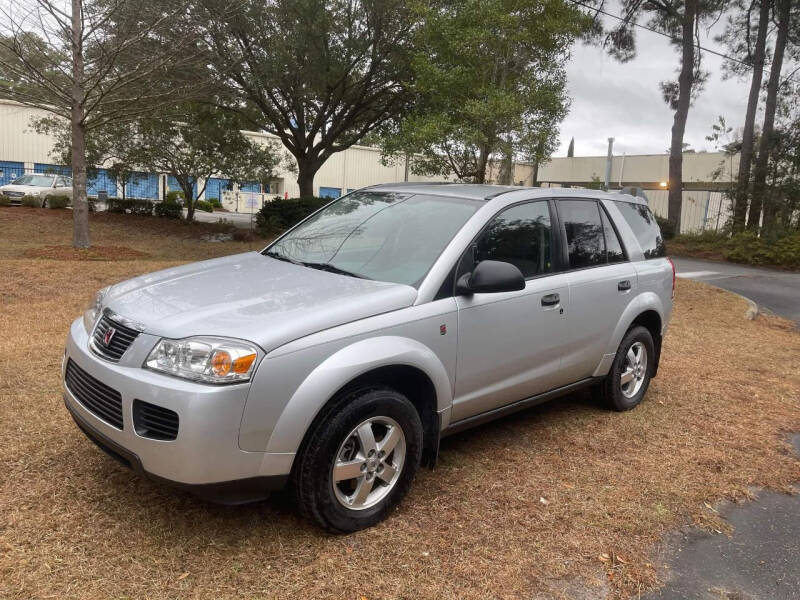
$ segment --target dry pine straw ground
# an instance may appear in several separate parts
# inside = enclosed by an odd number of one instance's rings
[[[217,507],[140,479],[103,455],[77,430],[63,407],[59,385],[59,364],[68,324],[81,310],[95,288],[185,260],[249,249],[241,243],[210,244],[196,241],[178,224],[167,238],[141,219],[131,228],[125,217],[93,216],[92,229],[96,244],[123,246],[148,253],[153,259],[110,262],[18,259],[27,248],[69,243],[69,220],[45,211],[11,209],[0,209],[0,499],[0,597],[180,598],[416,598],[557,597],[577,582],[592,595],[630,597],[658,583],[652,563],[663,533],[690,522],[722,531],[726,526],[705,503],[745,499],[752,484],[788,491],[800,477],[800,463],[791,455],[784,433],[800,430],[800,337],[786,321],[763,316],[752,322],[742,319],[747,305],[740,298],[697,283],[679,281],[675,313],[664,347],[661,369],[641,407],[623,414],[606,411],[585,394],[566,398],[444,440],[438,468],[421,472],[407,500],[383,525],[350,536],[327,536],[298,517],[285,497],[243,507]]]

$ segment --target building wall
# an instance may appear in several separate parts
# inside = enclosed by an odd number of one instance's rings
[[[32,169],[35,163],[52,163],[53,159],[50,154],[55,140],[51,136],[37,133],[31,124],[31,119],[45,117],[49,114],[44,111],[5,101],[0,101],[0,161],[17,161],[25,163],[27,168]]]
[[[735,178],[738,170],[739,156],[729,156],[719,152],[683,153],[683,180],[686,188],[704,188],[728,186]],[[626,185],[638,185],[646,189],[658,189],[661,182],[668,182],[669,157],[666,153],[659,155],[613,156],[610,185],[613,189]],[[578,185],[592,182],[594,178],[603,181],[605,177],[606,156],[592,157],[564,157],[554,158],[540,167],[538,181],[547,184],[552,183]],[[714,174],[718,169],[720,172],[716,179]]]

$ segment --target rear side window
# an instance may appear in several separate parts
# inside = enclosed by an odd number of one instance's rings
[[[592,200],[559,200],[559,214],[564,226],[568,248],[570,268],[576,269],[606,264],[606,252],[603,225],[599,208],[596,202]]]
[[[659,227],[654,216],[647,205],[619,201],[615,201],[617,207],[620,211],[636,237],[642,249],[645,259],[657,258],[666,256],[666,247]]]
[[[624,262],[626,259],[622,246],[617,233],[614,227],[602,206],[600,209],[605,237],[608,263]]]

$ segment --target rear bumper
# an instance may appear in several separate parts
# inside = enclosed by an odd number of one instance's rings
[[[73,409],[65,397],[65,405],[78,427],[91,441],[112,458],[127,468],[156,482],[186,491],[206,500],[223,504],[238,504],[255,501],[267,497],[270,492],[285,488],[289,475],[260,476],[228,481],[202,484],[187,484],[156,475],[145,470],[139,457],[133,452],[123,447],[96,429]]]

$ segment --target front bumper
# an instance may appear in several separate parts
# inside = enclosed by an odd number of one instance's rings
[[[238,445],[239,430],[248,390],[248,384],[217,386],[200,384],[157,373],[141,368],[146,356],[158,340],[156,336],[141,333],[118,363],[109,362],[98,357],[89,350],[87,334],[79,317],[70,327],[62,370],[62,385],[66,407],[84,433],[113,457],[129,467],[154,479],[182,487],[209,499],[227,502],[241,502],[266,496],[270,490],[283,485],[287,479],[295,455],[244,451]],[[122,400],[122,430],[113,426],[88,409],[64,383],[65,368],[69,360],[93,377],[120,393]],[[141,437],[135,430],[133,422],[133,404],[134,398],[175,411],[179,417],[179,430],[175,440],[165,441]]]

